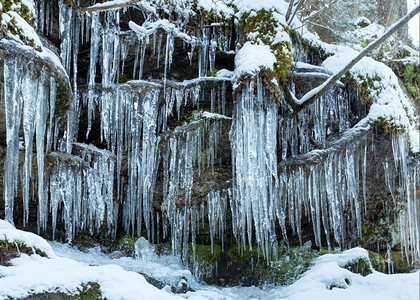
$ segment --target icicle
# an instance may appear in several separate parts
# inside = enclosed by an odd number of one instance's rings
[[[52,147],[53,138],[52,134],[53,124],[53,117],[55,112],[56,92],[57,94],[55,78],[51,77],[50,80],[50,86],[49,105],[50,103],[49,112],[49,120],[47,132],[47,138],[46,151],[49,152],[51,151]]]
[[[88,83],[89,89],[92,89],[95,83],[96,71],[96,65],[98,57],[100,40],[101,38],[102,28],[101,24],[99,20],[99,13],[95,12],[92,12],[91,23],[92,21],[91,28],[90,53],[89,71],[88,78]]]
[[[165,59],[164,76],[163,81],[164,79],[164,85],[163,87],[165,93],[166,91],[166,86],[167,76],[167,72],[170,67],[172,62],[172,58],[174,49],[174,38],[171,33],[167,33],[167,40],[165,50]]]
[[[418,161],[413,159],[409,159],[407,142],[405,135],[392,135],[392,146],[394,158],[394,163],[395,169],[391,168],[386,161],[384,164],[385,172],[385,181],[395,202],[395,193],[399,193],[401,197],[401,201],[405,208],[400,210],[397,222],[399,226],[400,235],[403,257],[404,255],[409,263],[419,262],[420,258],[420,226],[419,221],[420,217],[419,208],[419,199],[417,195],[419,176],[419,171],[420,165]]]
[[[98,232],[106,219],[106,224],[109,230],[108,234],[114,237],[115,233],[113,226],[115,209],[113,204],[114,158],[112,154],[105,150],[100,150],[93,146],[81,144],[75,144],[75,146],[80,153],[81,158],[71,157],[72,165],[69,166],[67,160],[61,154],[56,156],[49,180],[50,202],[50,206],[52,214],[53,228],[55,228],[58,215],[59,207],[63,204],[63,217],[68,241],[71,241],[77,230],[88,230],[92,234]]]
[[[29,190],[30,184],[32,163],[33,147],[33,141],[35,129],[35,119],[37,111],[36,107],[37,105],[37,98],[33,96],[33,92],[36,92],[39,87],[36,81],[33,81],[30,77],[26,77],[23,83],[23,126],[25,146],[24,176],[22,181],[23,195],[24,217],[24,224],[26,224],[28,218],[29,208]]]
[[[73,15],[72,16],[73,9],[63,0],[59,0],[59,29],[61,41],[61,47],[60,45],[61,55],[61,60],[64,67],[68,74],[70,74],[71,57],[72,41],[72,37],[73,21],[72,23]]]
[[[209,60],[209,68],[210,72],[214,73],[215,61],[216,54],[217,42],[214,40],[212,40],[210,43]]]
[[[222,239],[222,248],[224,244],[224,234],[225,224],[227,205],[227,201],[229,193],[228,190],[216,191],[212,191],[206,197],[207,201],[208,213],[209,226],[211,242],[211,250],[213,254],[214,237],[218,237]]]
[[[147,38],[145,38],[141,43],[140,60],[139,76],[139,80],[141,80],[143,75],[144,64],[145,56],[147,45]]]
[[[5,59],[4,64],[4,92],[6,119],[6,140],[7,146],[4,173],[4,190],[5,212],[5,220],[14,225],[13,220],[14,194],[17,186],[19,149],[19,132],[22,107],[22,100],[18,88],[21,84],[22,68],[20,61],[12,59]]]
[[[262,250],[266,259],[270,260],[269,248],[277,246],[273,215],[275,198],[278,187],[276,149],[277,117],[277,108],[273,101],[263,99],[262,85],[258,79],[255,86],[253,82],[248,82],[236,100],[230,138],[232,150],[232,162],[234,178],[233,202],[235,207],[233,213],[238,213],[242,216],[237,224],[238,233],[241,237],[240,242],[247,243],[252,247],[252,224],[254,224],[256,242]],[[265,111],[263,105],[267,107]]]
[[[122,62],[121,67],[121,73],[125,74],[124,73],[125,69],[125,61],[128,55],[129,46],[127,41],[121,40],[121,44],[120,46],[121,50],[120,52],[121,58],[120,58]]]
[[[160,60],[161,47],[163,35],[161,34],[160,33],[158,39],[157,54],[157,63],[156,67],[159,68]]]
[[[47,115],[47,107],[46,107],[49,95],[41,83],[38,87],[37,97],[35,125],[36,129],[36,143],[37,157],[38,179],[38,231],[46,229],[48,218],[48,199],[44,193],[44,164],[45,142],[45,135]]]

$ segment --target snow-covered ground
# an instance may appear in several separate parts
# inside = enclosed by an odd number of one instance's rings
[[[99,282],[102,295],[109,299],[239,299],[285,299],[289,300],[318,299],[337,299],[344,300],[349,299],[412,300],[419,299],[419,273],[386,275],[375,271],[366,277],[351,272],[342,267],[349,262],[362,258],[368,258],[368,252],[361,248],[350,249],[339,254],[326,254],[316,259],[313,266],[293,284],[289,286],[267,287],[242,287],[220,288],[198,283],[189,271],[182,266],[178,258],[169,256],[157,258],[154,254],[139,260],[125,257],[114,259],[96,249],[91,249],[85,253],[70,246],[54,242],[48,243],[43,239],[33,234],[15,229],[4,221],[0,220],[0,237],[6,237],[9,241],[18,240],[25,242],[29,246],[36,247],[46,252],[49,257],[42,257],[36,254],[30,255],[23,254],[19,257],[11,260],[12,266],[8,267],[0,266],[0,299],[19,298],[43,292],[74,292],[82,283]],[[183,294],[172,294],[168,285],[161,290],[147,283],[144,277],[136,272],[141,272],[171,285],[181,280],[182,276],[187,277],[189,285],[196,291]],[[344,287],[330,289],[331,285]]]

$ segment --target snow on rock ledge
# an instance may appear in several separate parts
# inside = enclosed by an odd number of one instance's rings
[[[254,76],[258,73],[263,69],[273,69],[276,59],[269,46],[267,45],[256,45],[246,42],[242,48],[238,52],[235,58],[235,64],[234,81],[238,82],[242,76]],[[234,88],[237,86],[235,84]]]
[[[61,292],[72,295],[83,283],[96,282],[100,284],[100,290],[103,297],[111,299],[184,299],[158,289],[148,283],[143,276],[135,272],[127,271],[116,265],[91,266],[87,264],[78,262],[72,259],[57,256],[49,244],[41,237],[32,233],[18,230],[4,220],[0,220],[0,238],[12,241],[22,241],[28,246],[37,248],[47,254],[48,258],[35,255],[29,256],[25,254],[11,260],[12,266],[0,266],[0,299],[11,299],[22,298],[46,292],[56,293]]]
[[[10,242],[15,241],[19,241],[24,242],[26,246],[38,249],[46,253],[49,258],[53,258],[56,257],[55,253],[51,247],[44,239],[37,235],[32,233],[19,230],[14,228],[11,224],[4,220],[0,220],[0,239],[8,240]]]
[[[357,84],[361,84],[366,80],[373,80],[373,85],[368,87],[369,96],[373,101],[368,116],[372,121],[384,120],[390,127],[403,128],[407,133],[409,139],[412,152],[416,153],[420,151],[419,144],[419,133],[416,129],[414,108],[406,94],[404,93],[399,84],[398,79],[391,69],[382,63],[375,60],[369,57],[365,57],[349,71]],[[339,72],[348,62],[352,58],[356,56],[359,52],[346,47],[340,47],[336,54],[326,59],[321,65],[334,73]]]

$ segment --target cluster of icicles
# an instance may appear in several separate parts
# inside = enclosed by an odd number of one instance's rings
[[[226,216],[231,213],[233,235],[242,246],[257,244],[268,261],[276,258],[279,239],[286,239],[286,224],[301,238],[301,221],[304,216],[312,221],[316,245],[320,246],[323,230],[329,247],[335,243],[344,247],[348,233],[361,235],[364,204],[358,199],[365,194],[367,139],[368,126],[358,131],[359,137],[349,144],[343,135],[342,142],[329,149],[312,151],[311,142],[301,133],[309,131],[304,115],[287,117],[266,92],[260,78],[247,82],[236,94],[230,137],[232,156],[233,181],[231,188],[209,191],[206,203],[196,204],[191,197],[195,178],[203,169],[212,167],[218,161],[217,144],[224,118],[203,119],[167,132],[168,116],[180,114],[180,108],[188,103],[199,106],[206,78],[182,84],[170,84],[165,77],[162,83],[139,81],[128,84],[116,84],[127,53],[128,41],[122,39],[119,27],[119,10],[80,16],[60,1],[61,54],[63,65],[72,76],[74,99],[72,110],[80,113],[79,101],[88,109],[89,129],[96,109],[100,112],[101,137],[108,150],[100,150],[93,146],[73,143],[77,126],[71,122],[79,116],[68,115],[69,122],[63,137],[59,136],[60,129],[54,127],[56,88],[54,80],[46,75],[34,79],[19,58],[4,58],[4,92],[7,128],[7,154],[5,168],[5,188],[6,220],[13,221],[13,200],[18,191],[19,165],[19,128],[23,119],[25,158],[21,174],[25,223],[28,217],[31,182],[36,182],[39,229],[45,229],[50,211],[54,228],[61,217],[70,241],[79,230],[99,231],[105,224],[111,236],[115,236],[117,224],[121,221],[125,230],[141,232],[144,225],[150,240],[171,237],[173,253],[187,257],[190,242],[195,256],[195,236],[207,221],[212,242],[217,237],[223,239],[227,227]],[[392,193],[399,186],[407,206],[400,215],[400,228],[404,249],[411,250],[413,260],[419,260],[418,199],[415,194],[419,177],[418,167],[407,160],[407,146],[403,135],[393,138],[395,168],[385,168],[387,183]],[[349,103],[342,93],[329,93],[303,111],[318,123],[313,125],[311,135],[323,145],[327,145],[327,124],[338,123],[340,132],[349,131]],[[78,42],[84,39],[91,41],[91,58],[87,92],[76,91]],[[214,39],[208,35],[200,38],[200,64],[199,77],[214,67]],[[167,32],[165,51],[161,51],[162,37],[157,31],[148,31],[152,37],[157,64],[164,55],[165,74],[170,66],[174,36]],[[212,110],[225,115],[226,80],[222,80],[211,92]],[[141,36],[137,42],[138,58],[135,64],[133,78],[141,78],[148,38]],[[163,170],[163,197],[160,212],[155,211],[153,197],[159,167]],[[36,136],[37,178],[31,175],[32,143]],[[94,78],[99,57],[102,70],[102,88],[98,92]],[[44,173],[44,159],[47,152],[52,163],[48,171]],[[123,207],[122,220],[118,220],[118,207]],[[45,6],[40,15],[51,14]],[[48,22],[40,29],[52,30]],[[279,225],[283,236],[277,235]],[[103,25],[98,18],[103,13]],[[36,98],[30,93],[36,89]]]

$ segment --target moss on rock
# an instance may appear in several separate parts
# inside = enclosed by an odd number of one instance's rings
[[[420,71],[419,64],[418,62],[415,62],[408,64],[405,66],[404,75],[404,81],[403,79],[404,84],[408,91],[415,100],[416,98],[417,104],[416,102],[417,107],[419,106],[420,84]]]
[[[8,18],[10,17],[10,20],[5,19],[7,22],[2,22],[1,29],[3,36],[7,36],[7,31],[16,36],[27,45],[33,47],[35,46],[34,41],[30,36],[26,36],[22,31],[20,27],[19,22],[12,14],[8,15],[6,14],[11,11],[15,13],[25,21],[31,26],[34,27],[34,13],[31,8],[24,4],[19,0],[0,0],[1,7],[0,12],[0,21],[2,21],[1,13],[5,13]],[[41,51],[41,48],[36,50]]]
[[[122,252],[125,256],[134,256],[135,252],[135,244],[138,238],[133,236],[127,235],[125,235],[119,239],[117,245],[117,250]]]
[[[31,247],[26,245],[24,241],[10,241],[6,239],[2,239],[0,242],[0,265],[8,266],[10,264],[9,261],[14,258],[19,257],[21,253],[28,254],[28,255],[37,254],[43,257],[47,256],[45,252],[35,247]]]
[[[237,286],[235,285],[245,286],[271,284],[285,285],[290,284],[296,281],[297,277],[306,271],[312,264],[313,259],[318,256],[318,252],[306,247],[298,247],[280,248],[278,258],[268,264],[264,258],[263,253],[256,248],[251,249],[247,246],[239,248],[237,244],[232,244],[222,255],[218,266],[219,274],[215,281],[218,284],[229,286]]]
[[[276,59],[273,70],[267,69],[263,72],[265,83],[269,85],[272,92],[279,93],[278,85],[273,84],[272,80],[275,79],[280,85],[285,83],[292,64],[292,55],[291,42],[289,38],[289,33],[290,31],[287,26],[280,24],[275,15],[280,13],[276,9],[264,10],[266,9],[256,10],[253,9],[241,16],[240,24],[248,40],[255,44],[264,44],[269,46]],[[282,36],[287,37],[282,40],[278,40],[276,36]]]
[[[98,283],[94,282],[87,282],[89,283],[82,284],[82,286],[73,294],[72,295],[71,299],[74,300],[98,300],[102,299],[102,295],[100,290],[100,286]]]
[[[350,262],[344,266],[343,267],[350,271],[354,273],[359,274],[363,276],[366,276],[372,273],[372,269],[370,261],[366,258],[360,258],[351,262]]]

